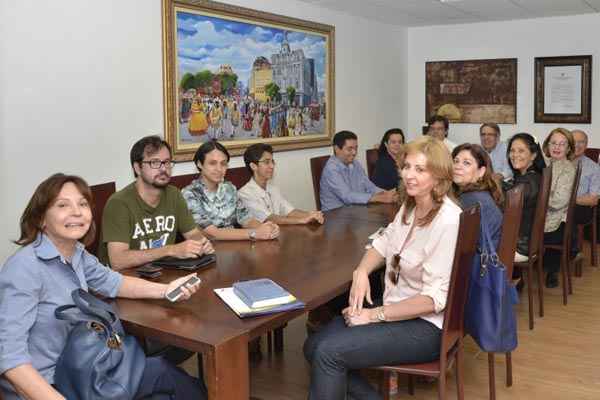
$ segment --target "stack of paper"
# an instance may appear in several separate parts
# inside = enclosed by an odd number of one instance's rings
[[[231,287],[227,288],[214,289],[216,294],[241,318],[262,315],[303,308],[305,304],[297,299],[284,289],[269,279],[257,279],[257,280],[238,282]]]

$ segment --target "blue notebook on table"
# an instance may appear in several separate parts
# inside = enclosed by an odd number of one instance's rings
[[[226,288],[220,288],[214,289],[214,292],[241,318],[271,314],[286,311],[304,308],[305,304],[301,301],[297,299],[293,302],[281,305],[261,308],[249,308],[234,292],[233,286]]]
[[[237,282],[233,284],[233,291],[249,308],[262,308],[276,306],[294,302],[296,298],[272,280],[267,278],[263,278],[261,279],[257,279]]]

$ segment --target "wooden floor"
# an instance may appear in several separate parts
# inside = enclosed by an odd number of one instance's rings
[[[534,330],[528,330],[527,298],[526,293],[521,295],[521,303],[518,307],[519,347],[513,354],[514,385],[509,389],[504,385],[505,373],[504,355],[496,355],[496,377],[497,399],[570,400],[600,400],[600,269],[590,266],[587,256],[582,278],[574,278],[574,294],[569,297],[569,304],[563,307],[560,288],[545,290],[545,300],[546,314],[544,318],[536,317]],[[302,346],[306,334],[303,317],[291,322],[285,330],[285,348],[282,354],[268,354],[264,337],[262,343],[262,360],[251,362],[251,394],[264,400],[306,400],[309,381],[309,370],[302,353]],[[466,344],[465,365],[465,399],[488,399],[488,377],[487,354],[479,352],[475,343],[468,339]],[[393,399],[437,399],[437,384],[418,383],[414,397],[407,394],[404,383],[401,379],[398,395]],[[448,399],[456,399],[453,371],[449,377]],[[191,373],[196,373],[192,360],[185,365]]]

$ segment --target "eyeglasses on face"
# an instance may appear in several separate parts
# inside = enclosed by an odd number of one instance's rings
[[[265,160],[258,160],[258,163],[264,163],[266,165],[275,165],[276,163],[277,162],[273,159],[267,159]]]
[[[168,169],[172,168],[175,164],[175,162],[171,160],[167,160],[151,159],[153,160],[141,161],[142,164],[146,164],[150,166],[150,168],[155,169],[159,169],[163,166],[164,166]]]
[[[551,141],[550,140],[549,145],[553,147],[558,147],[563,148],[567,147],[568,143],[569,142],[563,141],[565,142],[557,142]]]

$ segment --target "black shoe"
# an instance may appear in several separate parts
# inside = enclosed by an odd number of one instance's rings
[[[559,285],[557,273],[548,273],[546,279],[545,286],[548,288],[555,288]]]

